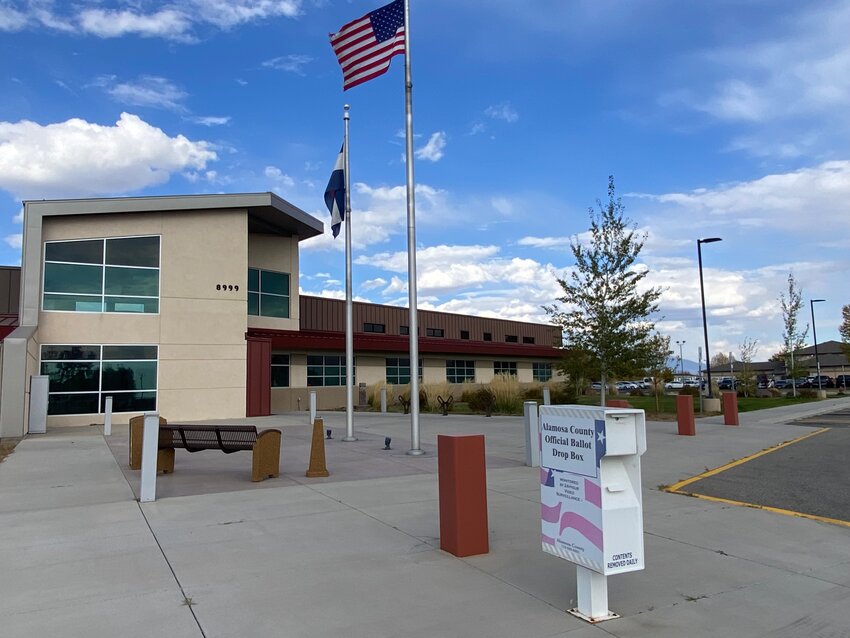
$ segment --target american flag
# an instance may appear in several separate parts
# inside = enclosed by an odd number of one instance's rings
[[[343,72],[344,91],[352,87],[384,74],[388,69],[393,56],[405,53],[405,29],[403,0],[394,0],[393,2],[369,13],[361,18],[344,25],[338,32],[329,36],[331,43]]]

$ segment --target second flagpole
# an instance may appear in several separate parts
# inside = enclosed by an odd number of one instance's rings
[[[353,411],[353,373],[354,365],[353,342],[353,304],[352,283],[351,224],[349,146],[349,107],[347,103],[344,107],[344,185],[345,257],[346,309],[345,343],[346,353],[346,435],[342,440],[348,442],[357,440],[354,434]]]

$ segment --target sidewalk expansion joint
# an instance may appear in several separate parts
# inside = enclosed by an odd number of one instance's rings
[[[195,612],[193,599],[187,595],[182,584],[179,579],[169,559],[161,545],[159,540],[151,526],[145,514],[140,502],[137,501],[137,505],[144,520],[176,583],[183,597],[181,603],[188,608],[199,630],[202,637],[207,638],[204,630]]]

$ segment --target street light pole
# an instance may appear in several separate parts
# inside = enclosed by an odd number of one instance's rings
[[[810,302],[812,321],[813,334],[816,363],[818,383],[818,391],[822,391],[821,376],[821,372],[819,362],[818,346],[816,333],[814,307],[814,303],[827,301],[824,299],[812,299]]]
[[[712,238],[701,239],[697,239],[698,255],[699,273],[701,300],[705,347],[708,397],[712,399],[711,375],[710,354],[708,342],[708,338],[706,314],[702,264],[701,251],[701,245],[704,243],[713,243],[723,240],[718,237],[710,237]]]
[[[684,372],[683,355],[682,351],[683,345],[687,342],[684,340],[680,340],[682,341],[677,340],[675,343],[679,346],[680,352],[680,364],[682,377],[684,377]]]

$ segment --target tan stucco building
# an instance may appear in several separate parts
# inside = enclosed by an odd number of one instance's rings
[[[49,377],[48,426],[100,423],[106,397],[111,395],[116,422],[125,422],[131,415],[156,410],[174,421],[245,417],[306,407],[308,390],[316,390],[321,410],[344,405],[343,302],[298,295],[299,241],[323,233],[323,223],[271,193],[252,194],[25,201],[23,244],[16,326],[3,342],[0,394],[0,437],[19,436],[27,432],[30,380],[35,374]],[[420,347],[423,381],[489,381],[498,371],[517,375],[521,382],[551,378],[551,362],[559,356],[560,331],[552,326],[420,311]],[[355,305],[355,371],[358,383],[408,382],[407,309],[359,303]],[[19,286],[13,268],[0,273],[0,298],[6,295],[10,311]]]

